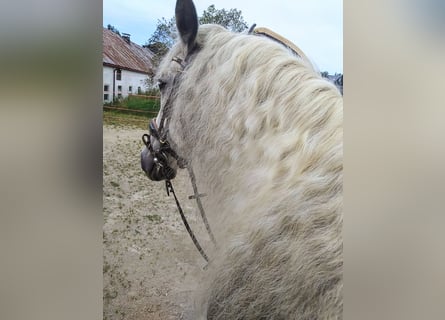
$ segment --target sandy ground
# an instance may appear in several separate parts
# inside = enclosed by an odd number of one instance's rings
[[[202,275],[202,268],[206,263],[196,250],[183,225],[172,196],[167,196],[164,183],[150,181],[140,169],[140,152],[143,146],[141,137],[145,130],[129,126],[103,125],[103,212],[104,216],[103,239],[103,251],[104,319],[189,319],[193,304],[192,294]],[[173,184],[190,224],[200,240],[205,238],[205,230],[194,202],[186,197],[192,194],[187,172],[181,169]]]

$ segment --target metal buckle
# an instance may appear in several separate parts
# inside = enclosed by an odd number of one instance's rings
[[[142,139],[142,140],[144,144],[149,150],[151,149],[150,136],[147,134],[143,134]]]

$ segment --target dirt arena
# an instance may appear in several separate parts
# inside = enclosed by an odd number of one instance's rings
[[[191,293],[202,275],[205,262],[194,246],[182,222],[173,197],[166,194],[164,182],[151,182],[144,174],[140,167],[140,152],[143,146],[141,139],[145,125],[113,124],[106,120],[103,129],[103,212],[104,216],[103,237],[103,305],[104,319],[188,319],[192,304]],[[188,200],[187,196],[193,193],[186,171],[181,170],[173,183],[176,192],[190,224],[205,248],[211,249],[201,218],[193,200]]]

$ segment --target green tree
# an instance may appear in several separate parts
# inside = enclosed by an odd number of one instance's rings
[[[174,44],[176,35],[176,30],[175,17],[172,17],[169,21],[164,18],[158,20],[156,29],[145,45],[143,46],[149,49],[156,54],[153,61],[156,67],[162,58]],[[235,9],[228,10],[224,9],[216,9],[214,5],[210,5],[203,13],[199,20],[199,24],[207,24],[212,23],[221,25],[234,32],[242,32],[249,27],[242,17],[242,11]]]
[[[216,24],[221,25],[230,30],[234,32],[241,32],[247,29],[248,27],[247,23],[243,19],[241,10],[233,9],[228,10],[224,9],[216,9],[214,5],[210,5],[203,13],[201,17],[199,17],[199,24]]]
[[[162,19],[158,20],[156,29],[144,47],[149,48],[155,55],[160,57],[164,56],[173,45],[174,43],[176,31],[175,18],[171,18],[168,22],[164,17]]]

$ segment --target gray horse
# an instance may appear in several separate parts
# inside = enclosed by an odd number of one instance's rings
[[[179,167],[193,168],[199,187],[207,193],[206,206],[209,221],[215,232],[218,248],[209,253],[209,268],[203,272],[202,291],[197,293],[199,307],[194,319],[341,319],[343,306],[342,255],[342,226],[343,216],[342,193],[342,145],[343,129],[342,96],[334,85],[323,79],[308,61],[281,44],[266,37],[246,33],[236,34],[216,25],[198,25],[196,10],[191,0],[178,0],[176,4],[176,21],[180,39],[165,57],[158,70],[158,80],[161,91],[161,109],[152,126],[156,134],[149,138],[150,148],[142,151],[142,168],[152,180],[173,179]],[[167,143],[169,152],[160,152]]]

